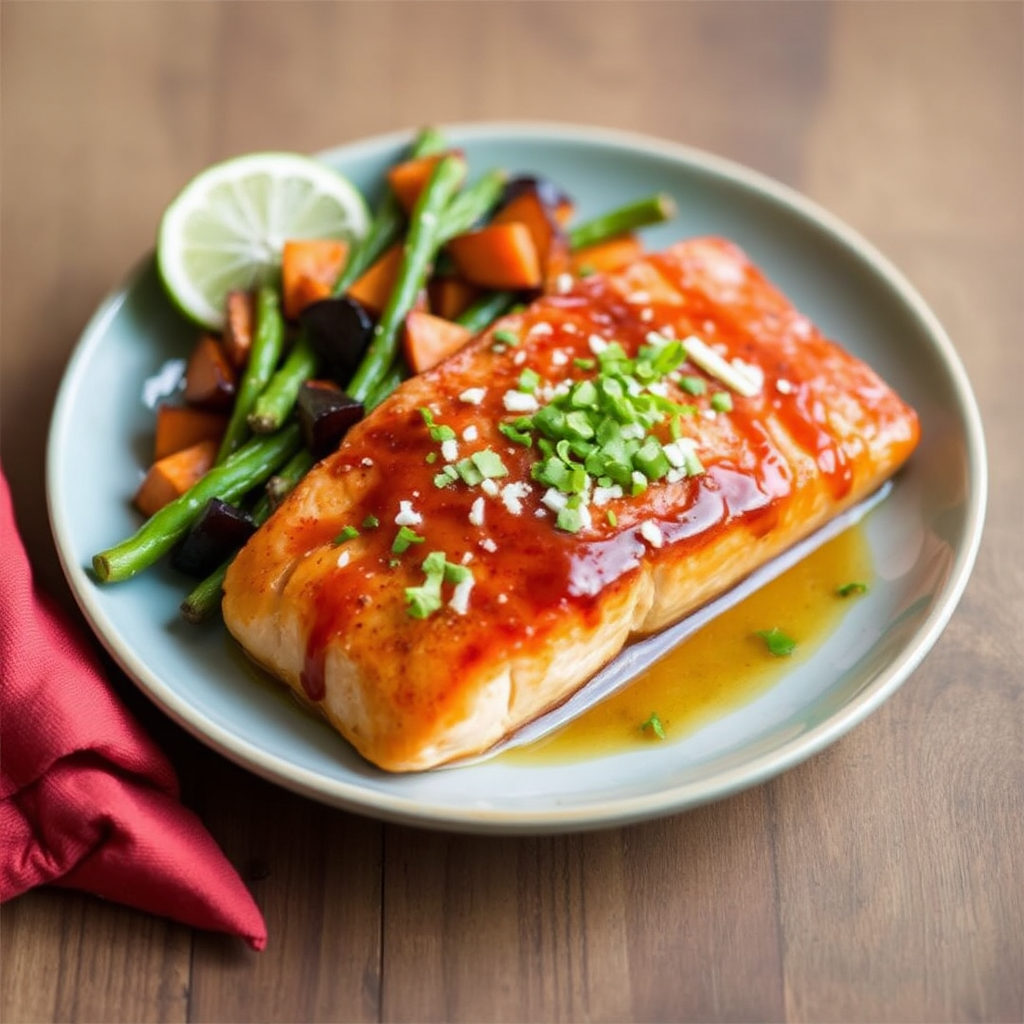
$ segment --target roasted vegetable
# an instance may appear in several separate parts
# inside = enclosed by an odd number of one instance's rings
[[[547,290],[554,290],[555,283],[560,275],[570,271],[571,264],[568,237],[556,217],[555,207],[545,201],[539,188],[524,187],[494,215],[492,224],[523,223],[529,231],[535,247],[540,267],[541,280]]]
[[[236,369],[241,369],[247,363],[251,349],[255,320],[255,294],[247,290],[236,290],[228,293],[225,302],[225,324],[222,342],[229,359]]]
[[[305,447],[299,451],[267,481],[265,493],[256,504],[252,511],[252,519],[258,525],[262,524],[284,496],[311,468],[314,461],[311,453]],[[196,624],[208,618],[220,605],[224,576],[235,553],[229,553],[225,560],[194,588],[182,603],[180,609],[184,618],[191,623]]]
[[[485,329],[501,316],[505,315],[519,300],[519,293],[514,290],[487,291],[465,309],[457,318],[457,322],[467,329],[474,335]]]
[[[448,251],[464,279],[482,287],[496,289],[534,289],[541,285],[543,278],[540,257],[530,229],[520,221],[491,225],[456,237],[448,243]]]
[[[534,193],[546,207],[551,210],[560,225],[565,226],[572,218],[575,208],[572,198],[557,184],[548,177],[536,175],[517,175],[509,180],[505,187],[502,204],[508,205],[522,195],[528,193]]]
[[[293,410],[299,387],[316,372],[318,358],[304,330],[298,336],[285,360],[254,404],[248,418],[248,426],[254,433],[263,434],[273,433],[280,428]]]
[[[227,412],[232,408],[237,387],[236,371],[217,335],[202,333],[194,346],[186,364],[184,397],[187,404],[210,411]]]
[[[480,295],[479,288],[452,274],[435,275],[428,284],[428,300],[430,312],[445,319],[454,320],[464,312]]]
[[[571,256],[571,271],[581,277],[591,273],[613,271],[641,257],[644,253],[644,246],[634,234],[630,233],[611,238],[574,251]]]
[[[344,295],[353,282],[393,244],[400,238],[406,222],[406,217],[392,189],[384,189],[370,225],[369,231],[360,243],[356,245],[334,287],[334,295]],[[445,147],[444,136],[437,130],[429,126],[418,134],[410,149],[409,158],[416,158],[441,152]]]
[[[470,230],[484,220],[493,207],[498,203],[506,181],[506,175],[501,170],[491,170],[453,197],[445,212],[443,222],[440,226],[438,239],[439,245],[443,245],[452,238]]]
[[[228,418],[226,414],[211,412],[190,406],[163,402],[156,409],[156,427],[154,445],[154,461],[203,441],[213,441],[219,443],[226,429]]]
[[[376,319],[367,308],[352,296],[321,300],[306,309],[301,320],[303,330],[323,372],[338,381],[347,381],[359,363],[373,335]]]
[[[390,247],[355,281],[348,287],[346,294],[357,301],[366,309],[378,317],[385,307],[394,287],[403,260],[403,245],[399,242]]]
[[[213,467],[189,489],[150,517],[135,534],[116,545],[93,556],[93,570],[102,582],[114,582],[127,579],[152,565],[171,550],[187,531],[201,509],[212,496],[233,501],[264,481],[296,452],[301,444],[301,434],[297,424],[292,424],[276,434],[252,439],[224,463]]]
[[[677,206],[671,197],[663,193],[657,193],[617,208],[573,228],[569,232],[570,246],[574,251],[646,226],[662,222],[674,216]]]
[[[279,285],[227,295],[223,338],[203,334],[197,341],[186,370],[185,406],[167,405],[158,412],[154,467],[136,499],[144,511],[159,509],[134,537],[94,557],[94,567],[101,580],[125,579],[172,549],[206,500],[213,497],[229,502],[247,493],[295,451],[303,434],[317,455],[333,449],[349,426],[391,393],[405,377],[433,367],[514,306],[565,274],[618,265],[638,243],[626,232],[667,217],[673,206],[664,195],[637,201],[567,232],[565,226],[573,212],[573,200],[548,178],[524,175],[509,180],[504,170],[489,170],[465,188],[466,164],[462,151],[450,150],[440,132],[427,128],[416,138],[407,158],[392,168],[366,237],[351,247],[332,240],[292,240],[285,244]],[[286,353],[285,317],[299,323]],[[300,476],[313,455],[292,460]],[[584,245],[588,250],[570,258],[570,248]],[[207,454],[220,438],[212,468]],[[266,435],[243,444],[249,431]]]
[[[134,497],[134,504],[144,515],[151,516],[184,494],[200,480],[213,465],[217,449],[216,441],[206,440],[174,452],[159,459],[151,465]]]
[[[270,380],[278,363],[283,346],[285,330],[277,291],[267,284],[258,290],[256,304],[256,326],[251,353],[240,383],[229,423],[217,454],[217,464],[221,463],[242,444],[249,432],[248,417],[257,399]]]
[[[420,311],[412,310],[406,318],[403,336],[403,352],[409,369],[414,375],[430,369],[463,347],[474,336],[467,328],[455,322]]]
[[[348,242],[331,239],[304,239],[287,241],[283,247],[281,270],[283,307],[284,315],[288,320],[296,320],[308,305],[329,296],[345,262],[349,249]]]
[[[450,154],[438,164],[417,202],[410,219],[408,238],[404,247],[401,268],[366,355],[349,384],[349,394],[361,401],[366,399],[387,375],[398,353],[400,328],[422,290],[441,242],[444,213],[453,195],[463,181],[466,171],[465,160]]]
[[[252,516],[239,506],[211,497],[183,539],[171,554],[171,565],[179,571],[200,578],[207,576],[233,552],[242,546],[255,531],[257,524]]]
[[[446,153],[439,153],[426,156],[415,157],[397,164],[388,171],[386,176],[390,187],[404,211],[410,213],[433,172]]]
[[[320,380],[311,380],[304,383],[300,389],[297,402],[298,419],[307,448],[318,458],[333,450],[350,427],[361,419],[365,412],[363,403],[351,397],[332,381]]]

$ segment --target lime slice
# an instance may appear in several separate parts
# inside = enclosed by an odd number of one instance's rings
[[[347,178],[315,159],[298,154],[271,152],[243,155],[212,166],[196,176],[168,206],[160,224],[157,248],[158,269],[167,293],[186,316],[211,330],[223,328],[225,296],[229,291],[275,280],[279,274],[282,249],[285,241],[306,238],[361,239],[368,229],[369,213],[363,196]]]

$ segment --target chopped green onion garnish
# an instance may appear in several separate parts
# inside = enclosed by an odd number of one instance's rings
[[[731,411],[733,407],[733,402],[730,394],[726,392],[716,392],[711,397],[710,404],[712,409],[722,413]]]
[[[455,465],[455,469],[461,479],[469,486],[475,486],[479,484],[483,481],[484,477],[482,473],[471,458],[467,457],[462,459]]]
[[[695,396],[700,396],[706,393],[707,386],[706,381],[700,377],[687,375],[682,377],[679,381],[679,387],[688,394]]]
[[[396,554],[401,554],[408,550],[411,545],[416,544],[423,543],[426,539],[418,535],[411,529],[406,526],[402,526],[396,536],[391,548],[392,552]]]
[[[865,582],[855,581],[841,585],[836,588],[836,594],[843,598],[867,592],[868,586]]]
[[[492,336],[493,340],[507,346],[515,346],[519,343],[519,338],[513,331],[506,329],[499,329],[494,332]]]
[[[446,582],[458,585],[472,579],[472,572],[465,566],[448,562],[443,551],[433,551],[425,558],[421,566],[426,578],[423,584],[417,587],[410,587],[405,590],[409,616],[423,620],[442,608],[442,584]]]
[[[365,518],[362,523],[363,528],[370,529],[378,527],[380,523],[379,519],[374,514],[368,514]]]
[[[649,718],[641,724],[640,729],[643,732],[650,732],[660,740],[665,740],[665,728],[656,712],[652,712]]]
[[[650,480],[659,480],[669,472],[671,465],[661,446],[655,438],[649,436],[641,448],[636,452],[633,458],[634,465]]]
[[[339,545],[347,541],[359,536],[359,532],[357,528],[351,525],[346,525],[334,539],[332,543],[335,545]]]
[[[445,582],[456,584],[460,583],[472,578],[472,572],[468,567],[457,563],[446,562],[444,569],[444,578]]]
[[[498,423],[504,437],[531,447],[535,441],[539,453],[530,470],[533,479],[567,497],[565,506],[557,510],[557,528],[573,533],[591,525],[587,506],[592,486],[621,488],[624,495],[640,496],[652,482],[705,472],[689,441],[683,436],[682,418],[696,414],[696,406],[675,401],[666,395],[663,382],[676,379],[686,354],[683,342],[651,332],[635,358],[630,358],[618,340],[593,345],[597,359],[574,359],[577,369],[599,370],[595,375],[558,388],[554,397],[531,414]],[[472,486],[505,470],[498,456],[488,449],[456,464],[461,477]],[[521,373],[519,386],[522,391],[538,390],[539,376],[529,368]],[[682,377],[684,389],[696,393],[706,391],[707,383],[702,377]],[[670,434],[671,445],[661,438]]]
[[[756,631],[756,635],[763,639],[770,654],[776,657],[783,657],[791,655],[797,647],[796,641],[790,637],[777,627],[770,628],[772,629]]]
[[[442,607],[442,602],[440,590],[440,577],[435,577],[428,577],[427,581],[423,586],[406,588],[405,593],[408,606],[408,614],[414,618],[423,619],[427,618]],[[433,585],[435,578],[437,579],[437,586]]]
[[[445,487],[459,479],[459,472],[456,466],[448,464],[443,467],[442,471],[435,475],[433,482],[436,487],[441,488]]]
[[[508,475],[508,471],[499,454],[491,449],[485,449],[472,453],[470,459],[483,479],[502,477]]]
[[[514,442],[530,447],[533,442],[533,435],[527,430],[517,429],[516,425],[506,422],[499,422],[498,427],[500,432]]]
[[[518,384],[518,390],[525,393],[534,394],[541,381],[539,374],[531,368],[527,367],[522,372]]]
[[[598,392],[592,380],[584,380],[577,383],[570,392],[570,403],[573,407],[581,409],[591,409],[596,408],[598,401]]]
[[[428,429],[431,439],[439,443],[448,440],[452,440],[456,438],[455,432],[450,426],[436,424],[432,413],[429,408],[421,407],[419,410],[421,416]]]
[[[581,511],[578,507],[574,508],[567,506],[558,511],[556,525],[558,529],[571,533],[577,533],[583,528],[583,519]]]

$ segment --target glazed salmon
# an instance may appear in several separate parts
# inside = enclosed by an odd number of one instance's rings
[[[223,611],[228,628],[247,653],[321,713],[365,758],[389,772],[423,770],[484,750],[570,695],[635,637],[662,629],[719,594],[882,484],[907,460],[919,438],[917,415],[872,369],[826,338],[730,242],[697,238],[634,262],[619,273],[578,279],[503,320],[435,369],[408,381],[350,432],[338,450],[314,469],[238,555],[226,578]]]

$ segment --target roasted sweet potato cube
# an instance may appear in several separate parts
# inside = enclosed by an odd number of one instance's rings
[[[228,412],[232,405],[237,385],[236,371],[217,335],[203,333],[193,349],[186,367],[184,397],[188,404],[211,411]]]
[[[440,275],[433,278],[428,285],[428,296],[430,313],[447,320],[453,320],[463,313],[468,307],[481,293],[480,289],[459,277],[451,275]]]
[[[247,290],[233,290],[228,293],[225,303],[225,324],[222,342],[229,359],[236,369],[241,369],[247,364],[251,348],[255,323],[255,294]]]
[[[403,256],[403,248],[401,243],[397,243],[388,249],[348,288],[346,293],[378,317],[385,307],[394,285]]]
[[[156,411],[156,426],[154,448],[154,461],[205,440],[219,442],[225,432],[228,419],[227,415],[213,412],[186,405],[177,405],[167,402],[160,404]]]
[[[637,237],[627,233],[575,251],[571,256],[572,273],[579,275],[590,273],[615,271],[640,258],[644,253],[644,246]]]
[[[286,241],[282,255],[282,287],[284,316],[290,320],[295,320],[307,306],[316,301],[329,297],[347,258],[349,247],[347,241],[331,239],[303,239]]]
[[[409,159],[393,166],[387,173],[388,182],[402,208],[409,214],[436,167],[446,156],[462,152],[458,150],[451,150],[443,153]]]
[[[497,223],[456,237],[449,242],[448,250],[462,277],[471,283],[487,288],[502,289],[530,289],[539,287],[544,279],[540,259],[531,231],[527,225],[518,220],[505,223]]]
[[[413,310],[406,317],[403,336],[403,350],[406,361],[412,373],[420,373],[432,368],[463,347],[472,337],[471,331],[459,324],[422,311]]]
[[[151,465],[134,498],[134,504],[145,516],[151,516],[184,493],[204,476],[213,465],[218,447],[216,441],[201,441],[194,445],[159,459]]]

